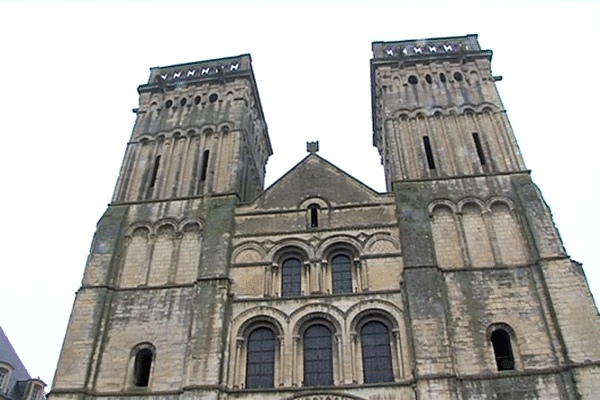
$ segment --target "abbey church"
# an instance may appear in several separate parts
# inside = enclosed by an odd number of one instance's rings
[[[265,168],[272,149],[249,54],[151,69],[149,81],[139,87],[139,107],[111,203],[98,223],[81,285],[77,292],[49,400],[293,400],[454,400],[597,399],[600,392],[600,319],[580,264],[568,257],[547,206],[527,170],[497,90],[491,67],[492,51],[480,49],[476,34],[467,36],[373,43],[371,65],[373,141],[381,156],[388,191],[379,194],[318,155],[318,142],[307,143],[307,156],[269,188],[264,188]]]

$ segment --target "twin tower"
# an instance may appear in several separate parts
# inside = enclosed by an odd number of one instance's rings
[[[98,224],[80,288],[77,293],[49,399],[54,400],[130,400],[199,400],[270,399],[337,400],[595,399],[600,391],[600,320],[580,265],[567,256],[547,207],[526,168],[496,88],[490,65],[492,52],[480,49],[476,35],[432,39],[374,43],[371,64],[373,143],[380,151],[388,192],[377,193],[316,154],[315,149],[268,189],[264,189],[265,166],[272,150],[249,55],[151,69],[149,83],[139,86],[140,106],[111,203]]]

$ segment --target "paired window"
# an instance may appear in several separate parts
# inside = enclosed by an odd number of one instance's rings
[[[279,284],[275,276],[275,288],[280,287],[280,291],[275,289],[284,297],[291,296],[298,296],[311,293],[331,293],[338,294],[353,293],[354,286],[361,287],[354,279],[359,279],[354,265],[353,252],[345,249],[341,251],[339,249],[331,252],[327,259],[320,262],[312,262],[309,269],[305,257],[300,251],[290,250],[289,255],[283,257],[280,265]]]

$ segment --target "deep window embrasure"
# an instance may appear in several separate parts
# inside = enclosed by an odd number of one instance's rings
[[[310,215],[310,227],[313,228],[317,228],[319,225],[318,216],[319,210],[320,208],[318,204],[312,204],[308,206],[308,208]]]
[[[491,337],[491,341],[493,346],[496,364],[499,371],[507,371],[514,370],[514,360],[510,338],[509,334],[506,330],[502,329],[497,329],[492,333]]]
[[[423,142],[429,169],[432,170],[436,169],[432,150],[429,138],[428,136],[423,136]]]
[[[205,150],[203,154],[202,166],[201,171],[200,181],[203,182],[206,180],[207,174],[209,155],[209,150]]]
[[[159,156],[158,155],[155,159],[155,161],[153,170],[150,182],[150,187],[154,187],[157,178],[158,172],[158,170],[160,165],[160,161],[161,157]]]
[[[152,363],[153,358],[153,354],[151,350],[146,348],[143,348],[138,351],[135,358],[134,365],[134,385],[137,387],[147,387],[149,383],[150,374]]]
[[[484,154],[480,139],[479,134],[475,132],[475,133],[472,134],[476,149],[479,160],[481,165],[485,165],[486,163],[485,155]]]

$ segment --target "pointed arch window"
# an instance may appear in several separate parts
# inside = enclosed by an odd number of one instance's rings
[[[275,333],[270,329],[263,326],[252,331],[248,337],[247,342],[246,388],[262,388],[274,386],[274,371],[276,342]]]
[[[284,260],[281,267],[281,296],[297,296],[301,295],[301,285],[302,277],[301,262],[299,258],[291,257]]]
[[[330,329],[324,325],[320,324],[316,324],[309,327],[304,333],[304,386],[320,386],[333,385],[333,376],[332,333]]]
[[[491,335],[490,339],[493,347],[496,364],[498,371],[512,371],[515,369],[515,365],[511,342],[509,333],[504,329],[496,329]]]
[[[393,374],[392,359],[390,334],[387,326],[381,322],[377,321],[371,321],[362,326],[360,331],[362,356],[364,379],[364,383],[394,382]]]
[[[333,293],[352,293],[352,268],[351,259],[347,255],[341,254],[333,257],[331,261],[332,279],[332,289]]]

